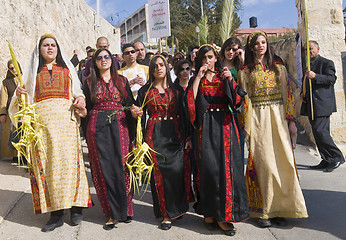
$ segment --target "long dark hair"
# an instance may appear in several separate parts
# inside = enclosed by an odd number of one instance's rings
[[[224,62],[225,60],[225,53],[226,47],[233,45],[233,44],[238,45],[238,48],[242,48],[242,47],[241,43],[239,39],[235,37],[230,37],[232,38],[227,39],[224,43],[222,47],[220,52],[221,58]],[[241,67],[242,63],[239,57],[235,56],[233,59],[233,64],[236,70],[238,71]]]
[[[222,70],[222,60],[215,48],[208,44],[204,45],[202,45],[198,51],[195,60],[196,75],[199,71],[202,66],[202,62],[206,53],[212,50],[217,60],[215,63],[215,69],[218,74],[221,74]]]
[[[251,73],[255,68],[256,64],[255,59],[256,58],[255,54],[253,50],[257,39],[260,35],[261,36],[265,37],[267,44],[267,49],[264,56],[264,62],[267,68],[275,72],[276,76],[278,77],[279,72],[275,64],[273,56],[275,56],[274,55],[271,49],[270,44],[268,41],[267,35],[263,32],[256,32],[248,36],[247,41],[245,52],[245,56],[244,65],[246,65],[249,69]]]
[[[175,81],[176,82],[180,84],[180,80],[179,76],[180,72],[184,71],[183,70],[182,67],[184,64],[188,64],[191,69],[191,62],[186,59],[184,59],[179,61],[178,61],[174,67],[174,70],[175,74],[177,77]]]
[[[154,55],[151,59],[149,65],[149,79],[147,84],[152,84],[155,80],[154,73],[156,66],[156,62],[158,58],[161,58],[163,60],[166,70],[166,79],[168,87],[172,89],[173,91],[175,97],[176,97],[176,93],[173,89],[175,89],[175,88],[170,75],[170,72],[167,61],[162,55]],[[153,88],[153,87],[154,86],[150,87]],[[150,90],[149,88],[148,91]]]
[[[117,73],[117,68],[111,53],[108,49],[103,48],[99,48],[94,54],[91,61],[90,75],[89,80],[89,84],[91,100],[93,102],[97,101],[96,100],[97,83],[98,81],[102,81],[101,77],[100,72],[96,64],[96,59],[98,56],[102,51],[106,51],[111,57],[111,66],[110,68],[111,78],[114,84],[120,92],[125,99],[127,97],[127,93],[125,89],[125,83],[120,80],[120,78]]]
[[[54,40],[57,46],[57,51],[56,62],[58,66],[65,68],[67,68],[66,64],[63,59],[61,54],[60,47],[57,42],[57,41],[54,37],[50,36],[44,36],[46,37],[42,37],[39,42],[39,64],[37,73],[39,73],[46,64],[45,60],[43,58],[40,50],[42,43],[45,39],[50,38]]]

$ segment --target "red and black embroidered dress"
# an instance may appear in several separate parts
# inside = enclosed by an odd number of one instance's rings
[[[166,89],[164,94],[160,94],[156,88],[151,88],[148,93],[146,98],[148,101],[143,111],[147,111],[149,117],[147,121],[144,133],[145,141],[148,145],[158,153],[151,153],[155,164],[151,181],[151,190],[153,199],[154,213],[156,217],[167,217],[173,219],[183,215],[188,209],[188,203],[192,197],[190,174],[191,174],[189,162],[184,162],[183,151],[183,142],[184,134],[180,122],[179,109],[182,109],[180,99],[176,90],[169,88]],[[143,103],[145,95],[148,90],[148,84],[139,90],[138,95],[139,106]],[[143,118],[146,118],[144,113]],[[173,91],[176,91],[175,95]]]
[[[124,156],[129,153],[131,147],[130,134],[129,128],[132,127],[133,119],[129,111],[122,111],[123,106],[131,106],[134,102],[126,77],[118,76],[116,80],[122,83],[128,95],[124,97],[111,79],[108,83],[100,79],[97,83],[96,88],[96,101],[92,102],[90,96],[90,80],[85,84],[84,91],[86,98],[88,113],[88,120],[86,137],[89,151],[89,158],[93,182],[96,190],[99,201],[105,217],[114,219],[120,221],[126,220],[127,216],[133,216],[133,211],[132,202],[133,192],[130,188],[130,179],[128,170],[125,167],[126,160]],[[111,118],[108,117],[115,112],[117,113]]]
[[[240,89],[232,79],[232,84],[227,80],[221,80],[217,73],[210,83],[204,76],[201,81],[196,99],[194,101],[193,90],[192,86],[188,89],[184,97],[185,109],[190,120],[196,129],[194,144],[197,166],[197,201],[194,205],[196,213],[209,217],[214,217],[217,221],[236,222],[245,220],[249,217],[248,210],[248,206],[247,193],[244,174],[244,167],[242,163],[238,131],[232,111],[234,112],[241,106],[242,98],[246,93]]]

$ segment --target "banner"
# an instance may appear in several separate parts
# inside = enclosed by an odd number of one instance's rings
[[[154,38],[167,37],[171,35],[170,24],[169,0],[148,0],[148,6],[149,28],[149,34],[150,38]]]

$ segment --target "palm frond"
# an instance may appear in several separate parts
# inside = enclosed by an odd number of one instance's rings
[[[231,36],[232,24],[234,8],[233,0],[224,0],[223,2],[223,6],[222,17],[220,27],[220,37],[222,41],[223,42],[224,42]]]
[[[199,32],[200,37],[200,41],[201,45],[208,43],[208,19],[206,15],[204,15],[201,19],[198,24],[199,30],[200,28],[200,34]]]

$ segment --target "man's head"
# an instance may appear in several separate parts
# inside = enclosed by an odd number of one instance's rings
[[[90,48],[88,52],[87,53],[87,60],[91,59],[95,51],[95,49]]]
[[[312,59],[316,57],[319,53],[320,48],[319,47],[319,43],[318,45],[317,41],[312,41],[314,40],[310,41],[309,42],[309,47],[310,55],[310,59]]]
[[[134,45],[129,43],[125,43],[127,44],[123,44],[122,48],[123,58],[126,63],[127,66],[129,66],[136,62],[136,57],[137,59],[138,52],[136,52]]]
[[[103,37],[100,37],[97,39],[96,46],[97,49],[101,48],[108,49],[109,45],[108,40],[107,38],[102,36]]]
[[[85,50],[86,50],[86,54],[91,48],[91,46],[87,46]]]
[[[137,53],[137,60],[139,61],[143,61],[145,57],[146,52],[145,47],[146,46],[142,43],[144,42],[138,41],[134,43],[134,46]]]

